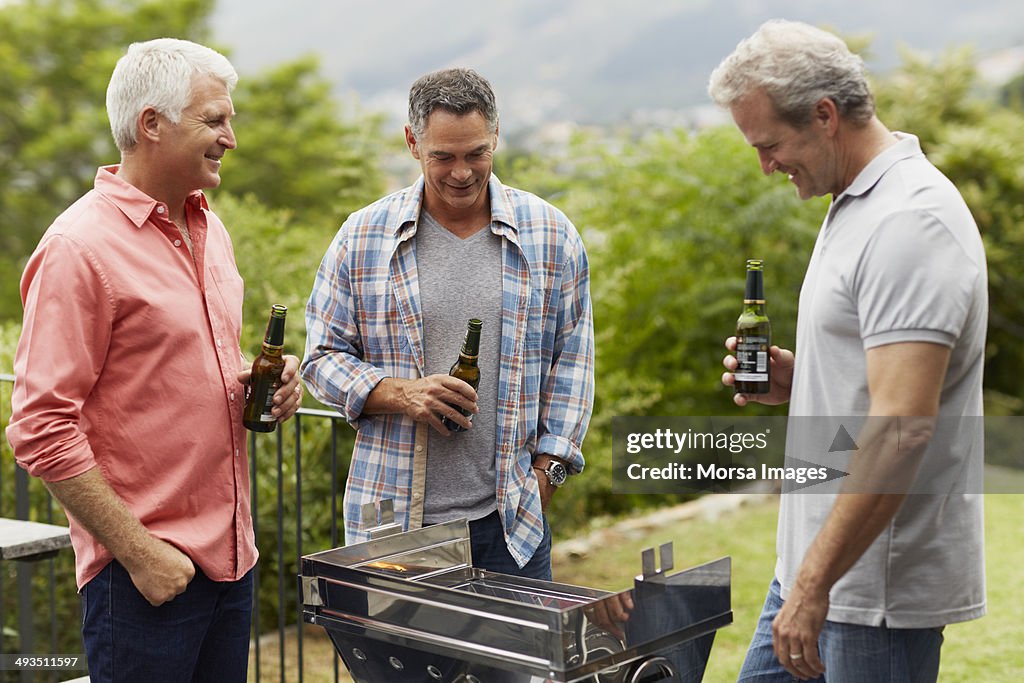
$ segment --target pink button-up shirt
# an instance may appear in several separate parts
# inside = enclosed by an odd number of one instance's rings
[[[93,189],[63,213],[46,232],[27,265],[21,284],[25,323],[16,353],[12,419],[6,432],[19,464],[45,481],[65,480],[96,467],[150,533],[180,548],[212,580],[236,580],[257,562],[250,510],[245,431],[241,422],[245,390],[235,377],[241,367],[240,336],[243,287],[228,234],[199,191],[187,198],[186,210],[195,253],[194,260],[165,206],[115,175],[117,167],[99,168]],[[80,589],[112,559],[109,552],[73,519],[69,520]]]

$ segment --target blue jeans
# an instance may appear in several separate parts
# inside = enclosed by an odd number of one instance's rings
[[[824,676],[814,680],[821,683],[934,683],[938,676],[941,645],[943,641],[942,628],[904,629],[865,626],[826,621],[818,642],[819,654],[826,670]],[[790,683],[797,680],[781,666],[772,649],[772,622],[783,604],[778,580],[774,578],[737,683]]]
[[[214,582],[198,569],[184,593],[158,607],[151,606],[134,586],[128,572],[114,560],[82,589],[83,636],[90,678],[93,683],[123,681],[150,683],[200,681],[215,683],[246,682],[253,596],[252,570],[236,582]]]
[[[520,568],[509,551],[506,543],[499,513],[495,511],[489,515],[469,523],[472,558],[474,567],[511,575],[550,581],[552,577],[550,556],[551,548],[551,532],[546,517],[544,521],[544,536],[533,557],[524,567]]]

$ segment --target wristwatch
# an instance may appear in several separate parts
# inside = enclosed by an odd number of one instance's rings
[[[533,466],[534,468],[542,472],[546,475],[548,482],[553,486],[558,487],[565,483],[568,476],[568,471],[564,464],[557,460],[551,458],[546,467]]]

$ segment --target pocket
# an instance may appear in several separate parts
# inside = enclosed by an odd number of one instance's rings
[[[241,320],[244,291],[244,283],[234,264],[210,264],[209,269],[210,276],[228,320],[235,324],[239,324]]]

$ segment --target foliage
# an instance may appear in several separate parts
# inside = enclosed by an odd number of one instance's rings
[[[272,69],[258,78],[242,78],[233,96],[236,112],[235,128],[239,146],[228,155],[222,189],[238,196],[255,195],[263,205],[275,209],[288,209],[300,224],[325,228],[337,228],[347,215],[378,196],[384,186],[378,158],[382,150],[381,116],[365,114],[355,109],[343,117],[338,102],[331,96],[331,84],[320,74],[318,61],[310,56]]]
[[[732,128],[718,128],[695,135],[682,130],[655,134],[635,140],[622,136],[598,143],[586,135],[576,138],[564,159],[522,160],[506,170],[512,183],[543,192],[572,218],[586,241],[591,264],[593,305],[595,313],[597,394],[593,422],[586,441],[587,472],[555,499],[553,513],[578,522],[597,514],[618,513],[635,506],[660,504],[659,497],[614,495],[611,490],[611,420],[618,415],[734,415],[731,392],[721,385],[723,342],[733,331],[742,303],[746,258],[766,259],[766,284],[775,342],[793,347],[797,292],[824,207],[820,201],[801,203],[785,178],[762,178],[755,155]],[[747,409],[770,414],[779,408]]]

